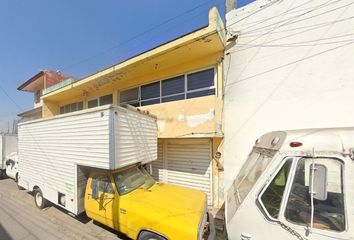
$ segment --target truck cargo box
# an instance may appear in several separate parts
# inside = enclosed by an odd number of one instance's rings
[[[63,207],[71,212],[77,214],[83,211],[83,198],[85,186],[85,168],[116,169],[136,163],[147,163],[157,159],[157,126],[155,118],[147,114],[135,110],[109,105],[94,108],[66,114],[59,115],[54,117],[21,123],[18,128],[19,144],[19,185],[30,191],[37,187],[41,189],[45,198],[54,203],[58,203],[59,198],[65,197],[65,203]]]

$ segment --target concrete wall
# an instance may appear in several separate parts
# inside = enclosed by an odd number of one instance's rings
[[[229,187],[251,150],[256,139],[266,132],[275,130],[353,126],[354,120],[354,70],[353,66],[354,54],[354,2],[347,0],[340,1],[330,0],[285,0],[281,1],[272,0],[270,1],[256,1],[242,8],[233,10],[226,15],[229,37],[229,43],[226,49],[224,65],[225,85],[224,113],[225,117],[224,157],[225,161],[225,191]]]

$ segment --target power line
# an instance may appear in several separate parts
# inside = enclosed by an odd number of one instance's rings
[[[63,70],[71,68],[74,66],[79,65],[92,59],[105,54],[111,51],[112,50],[122,46],[146,34],[174,20],[191,12],[195,11],[195,10],[204,6],[216,0],[209,0],[207,1],[202,3],[184,12],[166,20],[138,34],[137,34],[130,38],[118,44],[100,52],[96,54],[86,58],[80,61],[70,65],[62,68]]]

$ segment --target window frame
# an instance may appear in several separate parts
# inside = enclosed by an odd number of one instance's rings
[[[113,93],[107,93],[109,94],[102,95],[97,98],[98,102],[98,106],[101,106],[113,104],[114,100],[113,102]],[[101,105],[101,98],[104,97],[108,97],[106,96],[111,96],[111,97],[112,102],[110,103],[106,103],[108,104]]]
[[[77,101],[79,102],[74,102],[70,103],[60,106],[59,107],[59,115],[70,113],[83,110],[84,108],[84,101]],[[76,104],[74,105],[76,105],[76,110],[72,111],[72,105]],[[82,103],[82,109],[79,109],[79,104]],[[67,107],[68,107],[69,107],[69,111],[67,113],[65,109]]]
[[[337,231],[330,229],[327,230],[313,227],[311,230],[314,234],[318,233],[325,232],[335,235],[335,236],[345,234],[348,230],[348,215],[346,198],[346,194],[345,194],[347,191],[346,187],[345,168],[345,162],[340,156],[330,154],[332,155],[327,155],[305,156],[298,156],[296,160],[293,163],[293,165],[291,169],[291,173],[292,175],[289,182],[284,200],[287,200],[281,203],[281,210],[279,215],[279,219],[283,222],[285,222],[289,225],[299,228],[304,228],[304,225],[302,225],[292,222],[287,219],[285,215],[285,211],[287,206],[290,195],[291,189],[293,185],[295,176],[296,168],[298,165],[299,161],[303,158],[326,158],[338,161],[342,166],[341,170],[342,178],[342,188],[344,197],[343,198],[344,209],[345,219],[345,227],[344,231]]]
[[[290,191],[294,175],[294,165],[295,167],[299,158],[300,157],[290,156],[280,156],[277,158],[282,158],[281,163],[277,166],[275,170],[271,175],[271,176],[267,178],[266,183],[267,184],[263,185],[257,196],[257,203],[263,215],[269,220],[273,222],[275,222],[279,221],[279,219],[283,217],[284,212],[284,208],[286,205],[288,197],[288,192]],[[285,187],[279,210],[278,218],[275,218],[271,216],[262,201],[262,197],[264,193],[268,188],[273,181],[289,159],[292,159],[291,168],[290,166],[289,174]]]
[[[94,108],[99,106],[99,97],[95,97],[95,98],[88,99],[87,102],[87,109]],[[97,100],[97,106],[93,107],[89,107],[89,102],[94,100]]]
[[[217,85],[217,66],[214,65],[199,69],[193,71],[185,72],[171,76],[170,77],[152,81],[139,85],[136,85],[125,89],[119,90],[118,91],[118,95],[119,105],[122,104],[136,103],[134,99],[134,101],[122,102],[120,100],[120,95],[122,92],[136,88],[138,88],[138,107],[164,103],[182,100],[193,99],[191,98],[187,98],[188,94],[193,93],[214,89],[214,93],[213,95],[218,96]],[[214,75],[213,76],[213,86],[190,90],[188,90],[188,75],[204,71],[206,70],[213,70]],[[162,82],[166,80],[169,80],[173,78],[179,77],[183,75],[184,83],[184,92],[162,96]],[[151,84],[159,82],[160,89],[160,93],[159,97],[147,99],[142,100],[141,95],[141,87]],[[164,98],[177,96],[180,95],[184,95],[183,99],[169,101],[163,102]],[[144,105],[141,103],[149,101],[156,100],[159,99],[159,103]],[[200,96],[198,97],[210,96],[212,95],[203,95],[205,96]]]
[[[97,177],[103,177],[101,176],[107,177],[108,180],[110,185],[111,185],[112,192],[103,192],[99,191],[99,185],[98,188],[98,193],[109,194],[114,195],[116,194],[116,190],[115,189],[114,184],[112,184],[111,177],[108,175],[104,173],[98,173],[94,174],[91,178],[91,182],[90,187],[92,192],[93,188],[93,186],[92,186],[94,181],[97,181]]]

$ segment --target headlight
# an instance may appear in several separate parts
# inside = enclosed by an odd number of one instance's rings
[[[204,229],[207,222],[207,204],[205,204],[205,208],[200,222],[199,224],[198,231],[198,238],[196,239],[201,240],[202,238],[204,233]]]

